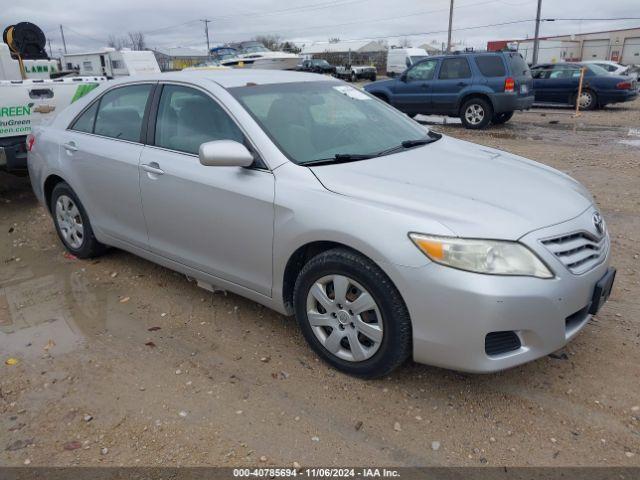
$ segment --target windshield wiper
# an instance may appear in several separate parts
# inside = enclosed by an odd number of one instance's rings
[[[379,156],[379,153],[369,154],[346,154],[341,153],[333,155],[335,157],[314,160],[302,163],[302,165],[308,166],[309,165],[325,165],[330,164],[345,163],[355,161],[370,159]]]
[[[405,140],[399,145],[376,153],[368,154],[355,154],[339,153],[334,155],[334,157],[315,160],[305,162],[302,164],[306,166],[313,165],[315,166],[341,163],[345,163],[353,161],[366,160],[391,154],[404,149],[407,149],[432,143],[442,138],[442,134],[429,131],[426,137],[414,140]]]
[[[386,155],[398,152],[399,151],[433,143],[437,141],[442,138],[442,134],[437,133],[435,132],[429,131],[427,136],[421,139],[411,140],[407,140],[403,141],[400,145],[390,148],[381,152],[379,152],[378,156]]]

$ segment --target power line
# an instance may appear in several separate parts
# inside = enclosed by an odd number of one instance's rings
[[[427,35],[448,33],[448,29],[446,30],[442,30],[422,32],[406,33],[395,35],[371,36],[366,37],[350,38],[342,40],[343,41],[370,40],[405,37]],[[536,19],[521,19],[523,20],[518,20],[482,25],[458,28],[453,28],[452,31],[464,31],[484,28],[509,25],[528,22],[532,22]],[[315,42],[318,43],[330,43],[328,42]]]

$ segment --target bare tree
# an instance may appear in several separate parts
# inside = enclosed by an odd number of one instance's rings
[[[147,50],[144,34],[139,31],[137,32],[129,32],[128,34],[132,50]]]
[[[412,47],[412,44],[409,38],[405,37],[404,37],[400,39],[398,43],[400,48],[408,48]]]
[[[278,35],[256,35],[253,40],[261,43],[267,48],[271,50],[280,50],[281,46],[282,37]]]
[[[107,46],[108,44],[108,46],[117,50],[121,50],[123,47],[127,47],[128,45],[128,41],[126,37],[121,37],[111,34],[110,34],[108,38]]]
[[[329,43],[338,43],[340,42],[340,38],[336,37],[333,37],[328,39]]]

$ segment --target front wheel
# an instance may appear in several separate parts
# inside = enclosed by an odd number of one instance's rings
[[[54,187],[51,197],[51,210],[56,230],[59,237],[67,250],[78,258],[90,258],[98,256],[106,251],[106,247],[96,240],[89,218],[83,206],[75,193],[67,183],[61,182]]]
[[[493,110],[491,105],[487,100],[477,97],[479,98],[472,98],[464,102],[460,110],[459,116],[464,127],[468,129],[482,129],[488,126],[493,116]]]
[[[364,378],[374,378],[386,375],[407,359],[411,351],[411,326],[408,312],[399,292],[386,275],[379,267],[362,255],[343,248],[336,248],[320,254],[310,260],[303,268],[295,284],[294,299],[296,318],[307,341],[319,356],[342,372]]]
[[[501,124],[503,124],[509,121],[513,116],[514,112],[512,110],[511,112],[507,112],[499,113],[495,114],[492,119],[492,123],[496,125]]]

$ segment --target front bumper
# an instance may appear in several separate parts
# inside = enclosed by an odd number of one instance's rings
[[[521,241],[537,253],[556,275],[554,279],[484,275],[467,272],[432,263],[420,268],[400,267],[402,271],[395,281],[406,302],[412,319],[413,335],[413,355],[416,362],[463,371],[481,373],[503,370],[541,357],[561,348],[578,334],[591,317],[588,312],[597,282],[607,273],[610,256],[609,247],[598,265],[587,272],[579,275],[572,274],[539,240],[555,235],[561,235],[587,227],[594,212],[591,208],[574,220],[527,234]],[[507,353],[488,355],[485,349],[485,340],[488,333],[514,331],[520,341],[521,347]]]
[[[526,96],[522,96],[515,93],[499,93],[491,96],[494,110],[495,113],[509,112],[519,110],[527,110],[531,108],[535,98],[533,94]]]

